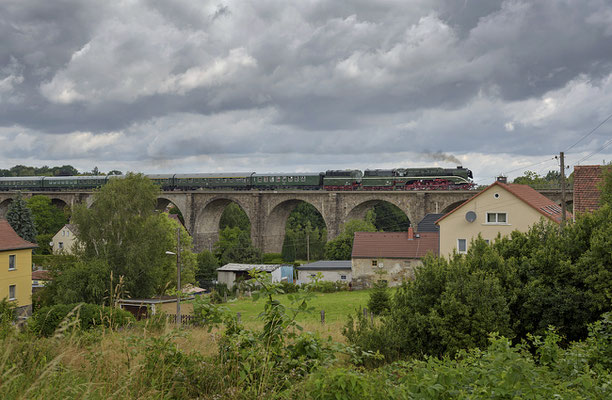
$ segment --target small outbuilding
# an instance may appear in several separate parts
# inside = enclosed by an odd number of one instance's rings
[[[264,271],[271,274],[272,282],[278,282],[285,281],[293,284],[293,265],[273,264],[245,264],[229,263],[217,269],[218,275],[218,282],[226,284],[228,288],[232,288],[237,281],[246,280],[250,279],[249,271],[253,270]]]
[[[296,268],[297,272],[297,283],[300,284],[310,283],[320,272],[323,281],[337,282],[338,281],[348,283],[352,281],[352,265],[351,260],[342,260],[336,261],[322,260],[302,265]]]

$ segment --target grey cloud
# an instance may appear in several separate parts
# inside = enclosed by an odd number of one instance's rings
[[[338,165],[351,158],[347,154],[371,155],[406,152],[416,155],[433,148],[457,155],[484,152],[533,156],[552,151],[538,144],[555,135],[559,146],[568,146],[610,112],[612,83],[612,5],[605,1],[562,2],[554,1],[423,0],[407,2],[402,0],[292,2],[276,0],[230,1],[145,0],[126,3],[89,1],[26,2],[11,0],[0,3],[0,125],[5,144],[17,139],[17,132],[28,132],[14,153],[28,159],[46,151],[58,159],[79,157],[77,149],[54,146],[54,136],[75,141],[93,158],[130,162],[163,160],[170,164],[183,157],[203,157],[295,154],[310,157],[338,154]],[[600,134],[581,145],[580,150],[595,148],[612,130],[603,126]],[[104,140],[119,132],[121,141]]]

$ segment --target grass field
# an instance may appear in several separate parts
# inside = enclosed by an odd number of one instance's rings
[[[337,323],[344,324],[349,314],[352,314],[361,307],[365,307],[369,298],[369,290],[361,290],[357,291],[344,291],[332,293],[314,293],[314,297],[308,302],[309,306],[314,307],[315,310],[311,313],[298,316],[297,321],[303,323],[315,323],[320,322],[321,316],[319,311],[324,310],[326,323],[335,324]],[[261,299],[254,301],[249,298],[244,298],[235,301],[231,301],[225,304],[233,313],[241,312],[241,319],[245,324],[259,322],[258,316],[263,310],[265,300]],[[291,305],[287,295],[274,296],[283,304],[287,306]]]

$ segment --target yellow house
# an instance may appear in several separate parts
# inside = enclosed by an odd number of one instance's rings
[[[18,315],[30,315],[32,306],[31,298],[32,288],[32,249],[38,246],[24,240],[18,236],[6,220],[0,219],[0,299],[5,298],[14,303],[17,308]]]
[[[72,254],[76,239],[77,230],[75,226],[71,224],[66,224],[54,235],[51,246],[53,254]]]
[[[561,207],[529,186],[516,184],[507,184],[501,181],[496,182],[439,219],[436,223],[440,228],[440,256],[451,256],[455,250],[459,253],[467,253],[470,242],[480,234],[485,241],[493,241],[499,234],[503,236],[508,235],[515,230],[525,232],[533,225],[543,218],[558,224],[561,220]],[[567,213],[568,220],[572,218],[571,214]]]

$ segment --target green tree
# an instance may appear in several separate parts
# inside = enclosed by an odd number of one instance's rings
[[[55,235],[67,222],[67,218],[65,212],[52,204],[51,199],[42,195],[36,195],[27,200],[27,207],[31,210],[34,223],[38,234],[41,235]]]
[[[196,281],[201,282],[209,282],[215,280],[217,277],[217,271],[216,271],[219,266],[219,261],[213,254],[213,253],[207,250],[203,250],[202,252],[197,255]]]
[[[325,247],[325,258],[332,260],[350,260],[351,258],[354,236],[355,232],[376,232],[377,230],[373,223],[371,222],[360,220],[351,220],[345,224],[343,232],[334,239],[328,241]]]
[[[250,236],[250,229],[251,225],[249,219],[247,215],[241,207],[237,204],[232,202],[225,208],[221,216],[219,224],[219,229],[222,230],[228,227],[232,228],[237,227],[241,230],[248,233]]]
[[[600,190],[600,204],[607,204],[612,208],[612,166],[610,164],[603,167],[602,172],[602,181],[599,188]]]
[[[214,252],[215,257],[219,260],[221,265],[229,263],[261,263],[263,258],[261,251],[253,246],[249,234],[238,227],[227,227],[220,232],[218,241],[215,245]]]
[[[395,205],[385,202],[380,202],[375,205],[373,209],[373,223],[378,231],[393,232],[406,232],[410,226],[410,221],[403,211],[402,211]]]
[[[125,288],[132,297],[149,297],[155,294],[161,294],[176,281],[176,260],[164,252],[176,250],[176,222],[169,219],[166,214],[154,212],[159,188],[141,174],[128,174],[125,179],[112,180],[94,194],[94,206],[88,210],[85,205],[76,206],[73,215],[73,222],[79,231],[77,253],[84,262],[95,260],[103,260],[116,278],[123,276],[125,280]],[[183,257],[184,282],[194,281],[195,257],[189,257],[191,239],[183,227],[181,244]]]
[[[7,221],[19,236],[25,240],[32,243],[36,243],[36,238],[37,232],[34,224],[31,210],[30,210],[20,193],[17,198],[10,204],[6,216]]]

